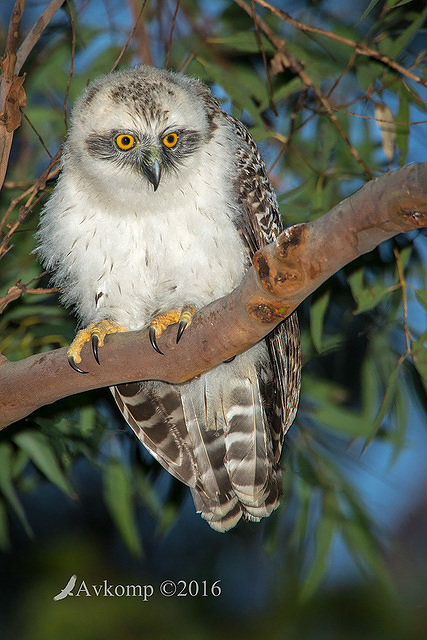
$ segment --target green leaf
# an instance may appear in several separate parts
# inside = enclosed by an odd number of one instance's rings
[[[372,423],[368,416],[364,414],[358,413],[353,410],[330,403],[325,403],[320,407],[316,408],[313,412],[319,422],[327,428],[343,436],[349,436],[354,438],[358,437],[367,436],[372,431]]]
[[[372,416],[375,414],[375,410],[377,406],[379,394],[378,383],[378,379],[375,370],[372,358],[367,358],[363,364],[360,377],[364,412],[367,416]]]
[[[419,303],[426,309],[427,309],[427,292],[426,290],[416,289],[415,291],[416,297]]]
[[[161,501],[157,492],[151,481],[147,477],[140,469],[135,469],[134,481],[137,483],[138,493],[142,498],[144,504],[151,512],[158,522],[158,530],[163,533],[169,529],[175,521],[177,516],[177,509],[176,505],[167,503],[165,504]]]
[[[273,92],[273,98],[275,102],[282,100],[299,91],[300,91],[303,86],[302,80],[298,77],[295,77],[290,80],[286,82],[282,82]]]
[[[252,91],[246,88],[244,84],[240,79],[238,73],[231,73],[220,67],[209,62],[205,59],[197,57],[197,60],[208,73],[211,79],[223,88],[236,104],[241,108],[247,110],[257,126],[265,126],[259,110],[255,105],[252,98]]]
[[[362,89],[366,90],[384,74],[384,67],[379,63],[375,61],[371,60],[363,60],[358,66],[356,71],[358,79]]]
[[[405,271],[405,270],[412,255],[414,250],[412,244],[408,246],[403,248],[399,253],[399,259],[402,270]],[[396,276],[398,276],[398,273],[396,268]]]
[[[371,0],[371,1],[355,25],[357,27],[371,12],[381,1],[382,0]]]
[[[10,545],[9,529],[8,524],[7,507],[5,502],[0,496],[0,547],[3,551],[9,549]]]
[[[395,391],[401,364],[403,360],[401,358],[394,368],[388,380],[382,400],[377,414],[373,422],[371,431],[364,445],[364,449],[368,446],[375,436],[382,423],[389,411],[395,395]]]
[[[407,14],[407,17],[413,17],[412,23],[405,29],[402,32],[394,41],[392,45],[388,49],[388,54],[392,59],[397,58],[403,49],[410,43],[424,23],[427,13],[427,7],[423,11]]]
[[[79,412],[80,423],[79,426],[80,431],[83,437],[87,437],[93,432],[96,427],[96,420],[97,412],[95,406],[88,404],[88,405],[80,407]]]
[[[66,478],[61,468],[56,455],[51,445],[50,440],[46,435],[40,432],[26,430],[20,432],[13,436],[14,443],[27,454],[29,458],[41,472],[49,480],[64,492],[69,495],[73,495],[72,491]]]
[[[373,308],[386,296],[392,291],[392,288],[381,284],[376,284],[365,286],[363,280],[363,269],[359,269],[352,274],[347,278],[349,284],[354,298],[357,304],[357,308],[354,312],[355,314],[359,314]]]
[[[306,375],[303,379],[303,393],[306,397],[310,396],[314,403],[314,407],[312,413],[318,422],[322,424],[325,428],[333,431],[342,436],[359,437],[365,437],[370,433],[372,425],[372,421],[369,415],[364,412],[362,413],[346,407],[343,403],[348,399],[344,389],[340,389],[337,385],[327,381]]]
[[[0,442],[0,489],[10,506],[18,517],[28,536],[32,538],[33,534],[21,503],[15,491],[12,480],[13,462],[13,448],[10,442]],[[3,534],[6,535],[6,529]],[[4,527],[8,527],[6,523]]]
[[[315,551],[313,560],[301,591],[301,600],[304,601],[308,599],[317,588],[325,574],[328,567],[328,561],[335,531],[337,526],[339,509],[335,495],[330,489],[323,496],[322,511],[320,515],[318,524],[315,535]]]
[[[412,355],[415,366],[419,373],[426,382],[427,380],[427,345],[426,347],[427,339],[427,330],[412,344]]]
[[[355,560],[359,566],[361,560],[365,563],[365,567],[367,567],[381,584],[383,588],[389,591],[392,583],[391,579],[387,572],[387,569],[380,552],[380,546],[370,531],[364,519],[360,521],[353,516],[344,520],[342,524],[342,533]]]
[[[115,459],[111,459],[106,463],[104,473],[104,498],[110,512],[111,516],[130,551],[137,557],[141,557],[142,553],[142,547],[140,537],[135,518],[135,512],[133,498],[133,487],[131,483],[129,472],[122,463]]]
[[[396,127],[396,145],[400,152],[400,165],[403,166],[407,158],[409,142],[409,136],[411,129],[408,124],[398,124]],[[410,115],[410,108],[409,99],[410,97],[405,87],[399,86],[398,90],[399,104],[399,109],[396,115],[396,122],[401,123],[409,123]]]
[[[319,480],[318,476],[318,472],[315,461],[305,450],[299,452],[296,457],[298,474],[300,477],[308,486],[313,487],[317,485]]]
[[[381,300],[391,292],[391,289],[381,284],[375,284],[365,288],[357,295],[356,300],[358,304],[358,309],[354,312],[357,314],[367,311],[378,305]]]
[[[290,539],[290,543],[293,547],[297,548],[301,545],[301,541],[305,538],[308,528],[310,506],[313,494],[313,484],[306,481],[300,474],[292,474],[292,484],[290,488],[296,493],[298,500],[298,508],[294,522]],[[314,478],[314,473],[310,475]]]
[[[387,4],[388,4],[390,8],[394,8],[408,4],[414,1],[415,0],[387,0]]]
[[[319,295],[313,296],[313,300],[310,309],[310,331],[313,343],[318,353],[321,353],[322,349],[322,343],[323,325],[326,311],[328,307],[330,298],[330,289],[327,289]]]
[[[408,422],[407,418],[408,412],[408,394],[402,392],[399,386],[395,389],[394,404],[394,410],[393,414],[394,418],[394,427],[390,435],[390,441],[393,447],[392,457],[390,463],[391,466],[397,462],[400,454],[405,446],[406,442],[408,427]]]
[[[255,31],[238,31],[229,35],[210,37],[207,39],[207,43],[213,45],[220,45],[248,53],[258,53],[260,50],[258,39]],[[262,34],[261,36],[262,45],[266,53],[274,53],[275,49],[269,40]]]

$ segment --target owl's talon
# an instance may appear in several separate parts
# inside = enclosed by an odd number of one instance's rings
[[[184,320],[182,320],[179,322],[178,329],[176,339],[176,344],[178,344],[181,338],[184,331],[188,324],[188,322]]]
[[[153,318],[149,328],[149,336],[151,344],[153,347],[159,354],[164,355],[157,345],[157,340],[165,329],[170,325],[179,322],[176,340],[177,344],[181,338],[184,331],[191,323],[193,317],[196,312],[196,308],[192,305],[186,305],[180,310],[172,309]]]
[[[76,372],[84,374],[88,373],[88,372],[79,368],[75,361],[74,356],[70,355],[68,355],[68,361],[70,365]]]
[[[92,323],[78,332],[75,338],[69,347],[67,353],[69,363],[72,368],[79,373],[88,373],[76,365],[81,362],[81,352],[84,345],[90,341],[92,345],[92,349],[95,360],[100,364],[99,359],[98,348],[103,346],[104,342],[105,336],[112,333],[125,332],[128,330],[111,320],[106,319],[96,323]]]
[[[196,312],[196,308],[192,305],[185,305],[182,310],[180,315],[176,341],[177,345],[180,340],[184,331],[191,323],[194,316]]]
[[[159,354],[164,355],[164,354],[160,349],[157,344],[156,337],[156,330],[154,326],[150,326],[149,329],[149,338],[152,346]]]
[[[97,363],[100,364],[99,357],[98,349],[99,343],[99,336],[96,334],[92,334],[91,339],[92,349],[94,357]]]

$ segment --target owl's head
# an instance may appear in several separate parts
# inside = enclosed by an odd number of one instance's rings
[[[143,184],[151,193],[164,185],[171,185],[182,172],[197,168],[200,151],[210,140],[215,129],[212,116],[212,106],[214,102],[207,87],[197,81],[175,73],[151,67],[143,66],[102,76],[89,85],[73,109],[69,132],[64,151],[63,167],[67,169],[67,163],[72,163],[75,170],[83,166],[86,179],[114,186],[119,190],[125,188],[140,189]]]

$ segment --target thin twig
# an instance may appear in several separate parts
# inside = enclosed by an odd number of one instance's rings
[[[266,74],[268,86],[270,105],[273,112],[276,117],[278,114],[273,95],[270,71],[260,33],[258,24],[256,20],[256,12],[254,0],[251,0],[251,6],[252,12],[255,28],[255,32],[258,44],[262,58]]]
[[[8,250],[7,245],[11,237],[26,218],[32,209],[44,196],[43,192],[37,197],[35,201],[30,203],[30,205],[22,206],[19,212],[18,217],[14,224],[12,224],[8,232],[4,236],[3,240],[0,244],[0,256]],[[35,199],[32,196],[31,200]]]
[[[412,340],[408,326],[407,292],[406,291],[406,282],[401,262],[399,253],[396,247],[393,247],[393,252],[395,257],[401,291],[402,302],[403,325],[405,340],[406,354],[411,354],[411,344]]]
[[[334,107],[334,110],[351,116],[363,119],[370,120],[374,121],[378,123],[380,122],[382,123],[398,125],[403,126],[413,126],[427,124],[427,120],[421,121],[410,121],[406,122],[402,121],[387,120],[379,118],[373,116],[369,116],[362,114],[360,114],[350,111],[344,109],[339,107]]]
[[[24,118],[37,137],[39,141],[50,158],[52,158],[52,156],[42,138],[32,123],[28,116],[25,112],[21,112]]]
[[[327,94],[327,98],[329,99],[345,75],[347,75],[353,67],[356,59],[356,55],[354,51],[350,57],[345,68],[342,71],[335,80],[332,86],[329,90]]]
[[[74,64],[76,49],[76,37],[75,24],[74,19],[72,13],[72,8],[68,0],[65,0],[68,8],[72,33],[72,45],[71,60],[67,83],[66,90],[64,98],[63,107],[65,129],[66,133],[68,131],[67,116],[67,104],[71,82],[73,76],[74,68]]]
[[[372,179],[372,173],[369,167],[364,161],[357,150],[352,144],[329,102],[314,83],[304,67],[303,63],[294,56],[291,52],[287,50],[285,40],[277,36],[273,30],[258,16],[253,16],[251,9],[243,0],[234,0],[236,4],[244,10],[257,23],[271,43],[275,46],[277,51],[272,62],[279,69],[289,68],[296,75],[298,75],[305,86],[312,90],[318,100],[326,112],[329,118],[348,147],[350,153],[368,178]]]
[[[17,52],[17,58],[15,66],[15,74],[19,74],[20,71],[28,56],[40,38],[43,32],[49,24],[55,14],[61,7],[65,0],[51,0],[47,6],[43,11],[32,28],[24,39]]]
[[[273,6],[264,0],[255,0],[256,3],[270,11],[277,17],[303,32],[317,34],[339,42],[350,47],[354,48],[356,53],[377,60],[386,66],[414,81],[427,87],[427,82],[422,77],[418,76],[381,53],[376,50],[369,47],[362,42],[358,42],[330,31],[304,24],[293,18],[283,10]]]
[[[169,62],[172,46],[173,35],[176,23],[177,15],[179,10],[180,4],[180,0],[177,0],[176,5],[171,24],[168,46],[166,57],[164,65],[164,68],[168,68]]]
[[[119,54],[110,71],[111,74],[116,69],[119,64],[129,45],[137,29],[147,1],[148,0],[144,0],[134,25],[128,38],[122,49]]]
[[[43,173],[34,184],[34,185],[12,201],[1,221],[0,225],[0,229],[3,227],[8,217],[15,206],[25,198],[28,196],[28,200],[21,208],[17,220],[11,226],[9,230],[4,236],[2,241],[0,244],[0,259],[9,249],[7,245],[11,237],[18,227],[25,219],[35,205],[45,194],[41,194],[35,201],[36,196],[40,191],[45,189],[46,182],[52,175],[52,169],[58,161],[63,149],[59,149]]]
[[[40,295],[45,294],[57,293],[61,290],[57,288],[36,288],[30,289],[28,288],[30,284],[39,279],[48,273],[46,271],[31,279],[28,283],[22,283],[21,279],[16,282],[16,284],[8,288],[7,294],[0,299],[0,314],[2,314],[10,303],[18,299],[26,294]]]
[[[281,146],[278,153],[267,171],[270,173],[274,168],[291,144],[293,135],[294,135],[296,128],[295,124],[298,113],[302,111],[303,107],[306,97],[307,92],[307,88],[304,88],[300,93],[295,107],[292,112],[290,116],[289,133],[287,137],[279,141],[281,142]]]

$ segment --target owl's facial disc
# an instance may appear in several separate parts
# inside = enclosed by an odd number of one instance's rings
[[[123,175],[117,173],[116,169],[130,171],[138,174],[150,183],[156,192],[161,182],[168,178],[172,175],[177,175],[183,168],[190,167],[195,161],[191,159],[205,141],[201,131],[187,128],[173,124],[166,127],[160,126],[155,130],[151,127],[147,129],[146,123],[142,123],[140,127],[129,128],[125,127],[107,129],[101,132],[90,131],[84,140],[85,151],[96,161],[109,162],[114,169],[114,179]]]

